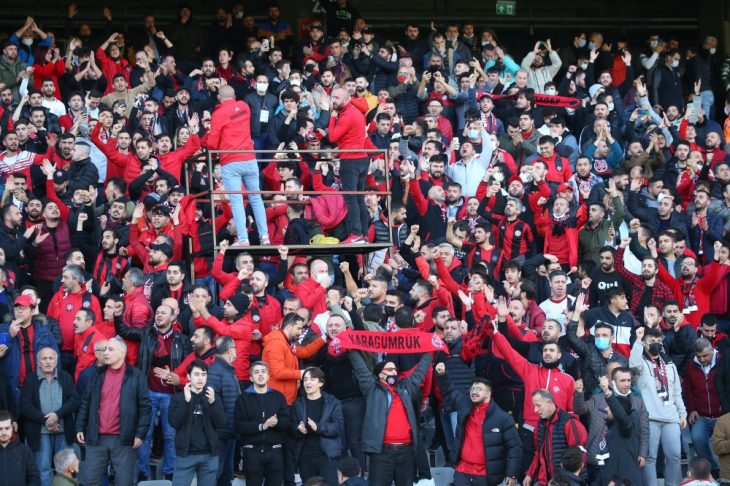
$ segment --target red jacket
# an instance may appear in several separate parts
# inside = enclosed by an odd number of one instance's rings
[[[375,148],[370,141],[366,133],[365,126],[366,122],[365,117],[355,106],[349,103],[340,111],[337,117],[331,117],[329,124],[329,138],[331,142],[336,143],[339,150]],[[367,157],[369,155],[364,152],[343,152],[339,154],[340,159],[355,159]]]
[[[532,401],[532,393],[539,389],[547,389],[554,395],[556,407],[572,413],[573,407],[574,381],[571,376],[557,369],[548,369],[541,365],[531,364],[513,348],[501,333],[496,333],[493,337],[494,350],[506,360],[524,382],[524,394],[525,398],[524,415],[524,423],[536,428],[540,417],[535,411]]]
[[[716,352],[713,356],[710,366],[710,372],[706,375],[696,357],[688,364],[685,376],[684,384],[685,388],[685,401],[688,415],[696,411],[700,416],[710,418],[718,418],[726,412],[721,410],[720,401],[715,386],[715,375],[720,354]]]
[[[196,328],[206,324],[211,327],[217,336],[229,336],[234,339],[237,355],[234,365],[236,376],[239,381],[246,381],[250,380],[249,368],[250,366],[250,345],[252,341],[253,323],[245,316],[233,323],[222,321],[211,315],[206,319],[200,316],[194,318],[194,324]]]
[[[54,95],[57,99],[62,100],[62,92],[60,89],[58,82],[58,78],[64,75],[66,71],[64,61],[60,59],[55,63],[49,62],[43,65],[36,62],[33,66],[34,70],[33,74],[34,78],[34,88],[40,90],[41,90],[43,81],[46,78],[52,78],[55,87],[55,91]],[[36,61],[43,61],[45,60],[40,60],[36,59]]]
[[[102,123],[97,123],[90,138],[92,142],[107,158],[108,162],[122,170],[124,181],[128,184],[141,175],[141,170],[142,162],[139,157],[133,154],[121,154],[116,147],[116,139],[112,138],[108,138],[106,142],[100,138]]]
[[[184,161],[193,155],[200,149],[200,140],[197,134],[192,134],[189,138],[188,142],[182,147],[177,150],[169,152],[163,155],[158,153],[156,156],[160,162],[160,166],[164,171],[168,172],[181,182],[181,171]]]
[[[107,339],[93,324],[87,328],[81,335],[77,334],[75,336],[74,356],[77,360],[74,381],[77,381],[81,371],[86,368],[93,365],[96,360],[94,349],[95,344],[99,341]]]
[[[84,307],[84,299],[87,299],[90,304],[89,309],[93,312],[96,317],[95,323],[102,321],[102,312],[97,298],[89,292],[89,296],[85,296],[86,290],[82,285],[82,291],[74,294],[66,293],[62,287],[53,297],[48,305],[47,315],[57,320],[62,333],[63,341],[62,351],[74,351],[75,335],[73,322],[78,311]]]
[[[670,274],[659,260],[658,278],[670,288],[675,299],[679,302],[680,308],[688,321],[696,330],[700,323],[701,316],[710,311],[710,296],[713,290],[716,286],[720,276],[720,264],[714,261],[707,267],[704,268],[706,272],[704,277],[700,278],[695,287],[695,307],[685,309],[684,301],[685,295],[683,287],[683,277],[673,278]]]
[[[125,307],[123,319],[130,327],[140,329],[144,328],[153,323],[154,312],[144,294],[144,287],[142,286],[123,296],[125,303]]]
[[[249,150],[253,151],[254,147],[250,131],[250,107],[244,102],[231,99],[225,101],[218,106],[212,115],[211,126],[207,142],[209,150]],[[221,165],[233,162],[255,160],[255,153],[224,153],[220,154]]]
[[[307,280],[294,286],[293,293],[295,297],[299,298],[303,307],[310,309],[312,312],[312,318],[327,311],[325,295],[326,295],[326,289],[312,278],[311,277]]]
[[[102,72],[106,78],[108,83],[107,88],[104,93],[104,95],[114,92],[113,79],[116,74],[123,74],[127,84],[129,87],[129,77],[131,70],[129,63],[126,59],[120,58],[118,62],[115,62],[107,56],[105,51],[100,46],[96,51],[97,64],[101,68]]]

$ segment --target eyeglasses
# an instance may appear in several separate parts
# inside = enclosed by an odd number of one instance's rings
[[[472,387],[468,390],[471,392],[480,392],[484,389],[481,387]]]
[[[384,372],[388,372],[397,371],[397,368],[395,367],[386,367],[381,370]]]
[[[27,306],[16,305],[14,308],[18,310],[24,311],[25,310],[29,309],[29,307]]]

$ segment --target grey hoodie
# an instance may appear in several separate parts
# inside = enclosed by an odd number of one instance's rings
[[[668,387],[667,407],[663,399],[658,396],[656,389],[656,382],[653,371],[653,366],[645,356],[642,341],[637,339],[632,347],[629,361],[629,365],[636,378],[636,385],[640,392],[649,415],[649,420],[670,423],[679,423],[681,418],[687,418],[687,413],[683,399],[680,378],[677,368],[668,356],[662,354],[666,364]]]

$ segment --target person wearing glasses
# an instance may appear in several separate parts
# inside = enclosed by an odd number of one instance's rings
[[[455,387],[446,369],[445,363],[440,363],[435,366],[436,377],[443,397],[444,405],[457,413],[457,425],[451,453],[455,466],[454,486],[479,485],[495,485],[504,483],[508,486],[517,486],[522,458],[522,443],[513,418],[491,400],[492,386],[488,380],[480,377],[474,377],[467,394]]]
[[[363,428],[363,451],[370,456],[370,472],[369,481],[371,486],[390,486],[394,480],[396,486],[412,486],[414,482],[415,464],[415,455],[420,437],[418,423],[412,397],[421,395],[420,386],[431,364],[433,357],[432,353],[424,353],[414,371],[406,378],[398,379],[398,369],[392,361],[386,360],[376,364],[372,373],[359,353],[348,353],[355,375],[366,401],[366,411],[363,423],[368,425]]]

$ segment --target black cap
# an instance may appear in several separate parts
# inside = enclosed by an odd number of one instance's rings
[[[187,91],[189,95],[190,94],[190,90],[187,87],[183,86],[179,86],[175,91],[175,95],[182,91]]]
[[[57,170],[56,172],[55,170],[53,177],[54,183],[59,184],[66,183],[69,179],[68,172],[64,170]]]
[[[159,204],[152,209],[152,214],[155,215],[155,214],[167,216],[169,217],[171,213],[171,209],[167,206],[163,204]]]
[[[316,23],[311,25],[310,26],[310,30],[320,30],[318,31],[324,32],[321,24]]]
[[[152,243],[149,248],[152,250],[160,251],[163,252],[170,260],[173,256],[174,252],[172,246],[166,243],[160,243],[158,244]]]
[[[17,41],[15,40],[8,40],[3,43],[2,48],[3,50],[8,47],[12,45],[12,46],[19,47],[19,45]]]
[[[375,365],[373,371],[373,375],[377,376],[381,373],[386,364],[392,361],[381,361]]]
[[[373,30],[370,26],[367,26],[361,30],[361,34],[373,34],[374,36],[374,32]]]
[[[178,184],[178,185],[173,186],[169,191],[169,193],[178,192],[184,195],[188,194],[183,186]]]
[[[146,210],[149,211],[160,203],[160,196],[155,193],[150,193],[144,197],[142,201],[144,205]]]

